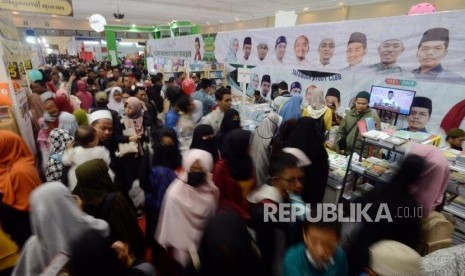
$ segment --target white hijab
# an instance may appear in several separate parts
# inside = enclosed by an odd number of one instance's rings
[[[120,102],[116,102],[114,99],[114,95],[116,91],[120,91],[118,92],[122,93],[122,89],[119,87],[112,87],[110,91],[109,98],[109,102],[107,105],[108,108],[117,112],[121,115],[123,110],[124,110],[124,103],[122,99]]]
[[[61,182],[50,182],[42,185],[35,189],[31,194],[30,198],[31,210],[30,215],[32,232],[33,234],[27,241],[22,250],[20,258],[12,275],[40,275],[44,270],[60,252],[70,253],[70,247],[75,238],[89,229],[94,229],[104,237],[109,235],[109,226],[105,221],[91,217],[80,210],[68,189]]]
[[[173,247],[174,258],[184,266],[188,264],[189,259],[189,251],[198,249],[204,228],[210,218],[215,215],[219,199],[219,191],[211,179],[211,172],[213,168],[213,159],[210,153],[197,149],[192,149],[185,153],[183,162],[184,172],[171,184],[167,190],[164,198],[156,233],[155,238],[164,248]],[[195,161],[199,161],[204,172],[208,172],[206,182],[196,187],[187,184],[187,173],[190,169],[192,165]]]

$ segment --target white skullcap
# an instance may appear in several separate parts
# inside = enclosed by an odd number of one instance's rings
[[[300,167],[304,167],[309,165],[313,163],[311,161],[306,155],[306,154],[299,149],[297,148],[286,147],[282,149],[282,151],[290,154],[296,157],[298,161],[297,166]]]
[[[421,275],[421,256],[413,249],[399,242],[391,240],[383,240],[373,244],[369,249],[370,253],[370,269],[374,271],[377,274],[381,275],[412,276]]]
[[[112,120],[112,116],[110,111],[108,110],[98,110],[93,112],[92,112],[89,117],[90,117],[89,123],[91,124],[95,121],[99,119],[108,119]]]

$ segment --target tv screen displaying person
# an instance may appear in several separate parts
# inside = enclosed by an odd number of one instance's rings
[[[295,41],[294,47],[294,51],[296,58],[297,64],[300,66],[308,66],[311,64],[306,60],[306,56],[310,49],[309,41],[307,37],[304,35],[299,35]]]
[[[380,62],[375,64],[370,65],[369,68],[373,70],[377,74],[383,75],[384,74],[401,74],[403,69],[398,65],[397,66],[397,61],[400,56],[404,50],[404,46],[401,40],[395,39],[389,39],[382,42],[378,48],[378,53],[380,58]]]
[[[350,36],[347,46],[346,53],[346,58],[349,66],[345,68],[341,71],[360,72],[364,72],[368,70],[367,66],[363,64],[363,59],[367,52],[367,39],[365,34],[360,32],[353,32]]]
[[[318,50],[319,56],[319,61],[322,67],[322,68],[326,68],[330,67],[330,63],[335,51],[335,43],[333,39],[331,38],[326,38],[321,40],[319,46]]]
[[[394,93],[391,89],[388,93],[387,98],[385,98],[382,100],[382,104],[385,106],[395,108],[396,106],[396,101],[394,99]]]
[[[261,96],[268,101],[271,101],[271,95],[270,91],[271,85],[271,80],[270,75],[265,74],[265,75],[262,76],[261,83]]]
[[[275,63],[281,65],[285,64],[284,63],[284,58],[286,53],[287,45],[287,41],[285,36],[279,36],[276,41],[275,47],[276,59]]]
[[[433,28],[424,32],[424,33],[419,44],[416,56],[420,66],[412,71],[416,79],[429,81],[450,82],[456,82],[461,83],[465,82],[465,79],[461,76],[453,72],[447,70],[442,67],[441,62],[447,55],[449,43],[449,30],[445,28]]]
[[[410,112],[410,114],[407,118],[408,126],[405,130],[413,132],[427,132],[426,127],[430,119],[432,111],[432,102],[430,98],[424,97],[415,97],[413,100]]]

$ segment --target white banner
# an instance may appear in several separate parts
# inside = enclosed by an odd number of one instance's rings
[[[439,133],[441,120],[451,107],[465,98],[465,28],[465,11],[458,11],[414,16],[404,16],[374,19],[315,24],[291,27],[253,30],[218,33],[215,44],[215,57],[220,62],[229,63],[229,79],[236,88],[241,89],[233,82],[237,79],[236,64],[246,64],[251,66],[251,84],[247,90],[248,94],[255,89],[262,91],[262,96],[270,97],[268,92],[265,96],[261,83],[269,78],[271,83],[285,81],[290,85],[299,81],[303,96],[307,87],[314,85],[326,92],[329,87],[336,87],[341,93],[341,102],[340,113],[347,108],[350,100],[358,92],[364,90],[370,92],[372,85],[417,91],[416,95],[430,98],[433,104],[431,117],[426,127],[429,133]],[[407,124],[401,115],[397,128],[406,128]]]

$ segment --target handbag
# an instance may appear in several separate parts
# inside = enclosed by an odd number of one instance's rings
[[[347,148],[347,144],[346,139],[348,135],[357,124],[358,122],[361,118],[361,116],[358,116],[357,120],[352,126],[349,130],[346,135],[342,136],[341,137],[338,142],[338,146],[339,150],[345,150]]]

